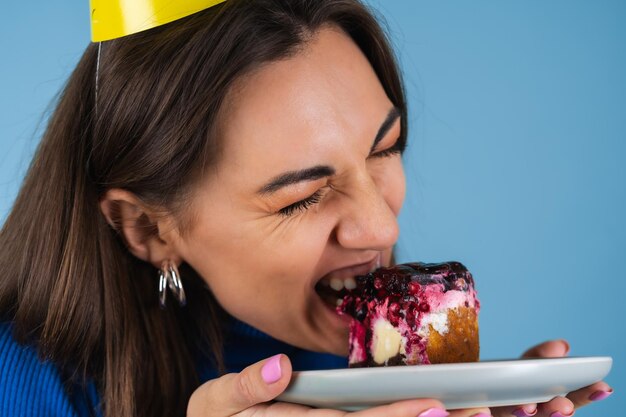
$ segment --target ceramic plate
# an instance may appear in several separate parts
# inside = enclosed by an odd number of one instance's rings
[[[295,372],[291,384],[278,400],[308,405],[312,407],[356,410],[406,399],[421,398],[437,398],[450,409],[516,405],[546,401],[601,380],[609,373],[612,365],[612,357],[571,357],[567,358],[533,359],[487,361],[473,363],[341,369],[332,370]]]

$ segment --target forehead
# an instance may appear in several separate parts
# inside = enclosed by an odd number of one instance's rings
[[[289,59],[270,63],[240,81],[227,100],[222,126],[223,144],[222,163],[266,171],[268,175],[275,174],[277,169],[299,169],[306,165],[313,165],[333,152],[346,151],[365,140],[371,142],[392,105],[371,65],[352,39],[338,28],[327,27],[316,33],[300,52]]]

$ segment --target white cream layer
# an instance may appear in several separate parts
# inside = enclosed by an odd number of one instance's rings
[[[372,339],[370,347],[370,354],[375,362],[381,365],[400,353],[409,359],[424,353],[407,351],[407,338],[403,335],[409,335],[416,332],[421,338],[427,338],[431,328],[442,335],[447,334],[449,330],[448,315],[448,310],[460,307],[464,307],[466,303],[471,308],[477,308],[475,301],[475,291],[472,289],[466,292],[457,290],[450,290],[444,293],[441,285],[429,285],[424,289],[423,296],[430,307],[431,311],[420,313],[418,329],[413,329],[402,319],[396,328],[386,319],[388,307],[387,302],[377,306],[373,314],[375,318],[371,320],[372,330]],[[357,363],[365,360],[365,347],[360,345],[357,340],[353,340],[352,350],[350,356],[350,363]]]

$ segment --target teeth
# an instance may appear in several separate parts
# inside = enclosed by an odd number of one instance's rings
[[[343,300],[338,298],[336,301],[336,305],[339,306],[343,303]]]
[[[351,290],[356,289],[357,285],[356,280],[352,277],[347,277],[343,274],[338,274],[345,276],[341,278],[335,277],[329,279],[324,277],[320,282],[321,285],[326,287],[330,286],[333,290],[339,292],[344,289]],[[373,272],[381,267],[382,259],[382,254],[378,253],[369,272]]]
[[[344,288],[344,284],[342,280],[337,278],[332,278],[330,281],[330,286],[333,290],[338,291],[342,290]]]
[[[346,289],[351,290],[355,289],[357,286],[355,279],[351,277],[349,277],[343,283]]]

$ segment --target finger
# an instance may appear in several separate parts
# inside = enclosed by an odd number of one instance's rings
[[[450,411],[450,417],[491,417],[492,413],[489,408],[475,408],[471,409],[464,409],[454,410]]]
[[[351,417],[378,417],[382,416],[389,417],[447,417],[450,415],[441,402],[431,399],[421,399],[417,400],[409,400],[396,402],[391,404],[372,408],[365,410],[348,414]],[[315,417],[327,416],[324,414],[315,415]]]
[[[237,417],[275,417],[277,416],[286,417],[378,417],[382,416],[389,417],[447,417],[449,414],[445,410],[443,404],[436,400],[424,399],[414,400],[399,401],[391,404],[351,413],[345,411],[325,409],[313,409],[295,404],[280,402],[261,404],[248,409],[237,415]]]
[[[533,347],[526,351],[522,356],[522,358],[551,358],[567,356],[570,350],[569,343],[563,339],[557,340],[547,341]]]
[[[592,402],[599,401],[604,399],[611,395],[613,391],[607,383],[601,381],[591,385],[569,393],[566,397],[573,403],[575,408],[578,408],[586,405]]]
[[[572,402],[568,399],[564,397],[556,397],[551,400],[547,402],[538,405],[538,412],[537,417],[565,417],[573,415],[574,411],[574,406]]]
[[[223,417],[230,416],[257,404],[272,400],[285,390],[290,380],[292,368],[288,357],[281,354],[264,360],[249,366],[239,373],[228,374],[216,379],[209,381],[198,388],[192,395],[189,402],[187,414],[188,417]]]
[[[297,417],[310,416],[309,412],[313,410],[309,407],[301,405],[282,402],[267,402],[265,403],[259,404],[246,409],[234,415],[233,417],[274,417],[278,416],[285,417]],[[335,412],[338,414],[330,414],[326,417],[341,417],[345,414],[341,412]]]
[[[529,417],[534,416],[538,413],[537,403],[530,403],[522,405],[492,408],[492,415],[495,417]]]

